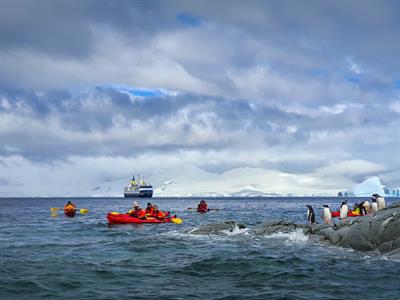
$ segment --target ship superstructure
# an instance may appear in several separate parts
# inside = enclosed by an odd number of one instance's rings
[[[143,178],[142,178],[138,175],[136,180],[134,175],[132,178],[129,184],[124,189],[124,197],[127,198],[151,198],[153,195],[153,186],[145,182]]]

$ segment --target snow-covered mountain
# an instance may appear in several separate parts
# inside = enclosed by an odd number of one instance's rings
[[[212,173],[198,167],[191,165],[173,171],[164,169],[158,169],[148,176],[144,176],[146,181],[152,184],[154,188],[154,197],[232,197],[253,197],[286,196],[335,195],[337,190],[332,189],[321,191],[317,194],[315,192],[315,185],[318,185],[318,179],[312,178],[308,176],[289,174],[273,170],[268,170],[260,168],[250,168],[246,167],[233,169],[223,173]],[[123,187],[127,185],[130,179],[130,173],[127,177],[111,181],[97,183],[88,189],[88,193],[92,196],[123,196]]]

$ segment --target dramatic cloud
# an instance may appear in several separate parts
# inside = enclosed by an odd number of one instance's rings
[[[399,6],[396,1],[367,2],[275,1],[232,1],[228,7],[225,2],[195,1],[27,1],[3,1],[0,16],[0,189],[3,195],[22,195],[25,186],[36,195],[55,195],[58,189],[39,188],[54,177],[67,178],[84,195],[97,183],[126,179],[132,172],[146,174],[157,184],[176,178],[175,173],[185,169],[185,176],[206,182],[202,176],[215,179],[224,191],[241,185],[231,178],[229,171],[253,169],[242,176],[255,176],[260,169],[266,186],[260,186],[261,179],[243,186],[258,186],[258,190],[283,193],[333,194],[335,190],[345,189],[371,175],[379,175],[387,185],[400,185],[399,82],[400,23]],[[40,174],[34,182],[27,180],[25,172]],[[77,184],[72,177],[75,172],[86,176]],[[228,178],[236,183],[231,186],[221,183]],[[276,176],[285,180],[275,181],[276,187],[269,185]],[[179,194],[190,194],[190,191],[175,190]]]

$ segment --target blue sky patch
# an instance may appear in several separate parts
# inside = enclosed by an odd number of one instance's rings
[[[347,81],[354,84],[358,84],[360,81],[360,79],[355,77],[351,77],[347,78]]]
[[[200,19],[192,15],[184,13],[179,13],[177,16],[177,20],[181,23],[185,25],[187,25],[193,27],[197,27],[201,24]]]
[[[131,94],[129,95],[140,97],[154,97],[161,96],[165,95],[165,93],[158,89],[146,89],[130,87],[119,87],[121,86],[116,87],[114,86],[115,89],[121,92]]]

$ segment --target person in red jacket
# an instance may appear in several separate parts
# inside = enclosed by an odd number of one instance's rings
[[[145,208],[146,215],[151,215],[153,211],[153,209],[154,209],[152,204],[149,202],[147,204],[146,210]]]
[[[153,209],[151,216],[160,220],[163,220],[165,218],[166,214],[165,214],[161,211],[158,209],[157,205],[155,205],[154,204]]]
[[[202,213],[207,212],[209,211],[207,203],[206,204],[205,200],[201,200],[199,204],[198,203],[197,211]]]
[[[133,210],[129,211],[129,215],[133,217],[141,219],[145,219],[146,218],[146,214],[145,210],[141,209],[139,203],[136,201],[134,201],[133,206]]]

